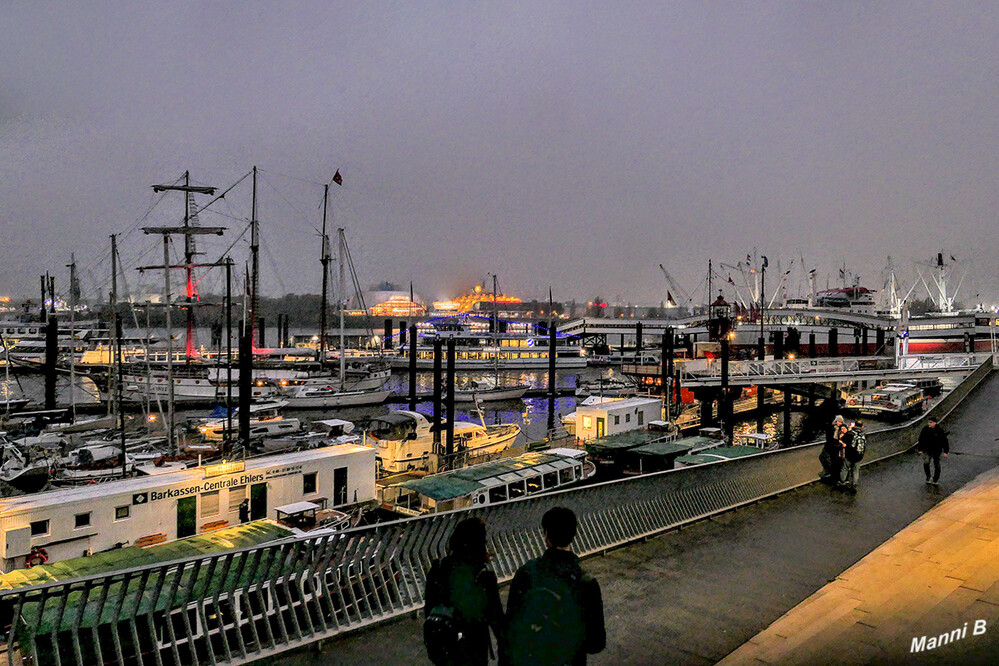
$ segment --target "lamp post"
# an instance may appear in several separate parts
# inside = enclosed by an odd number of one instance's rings
[[[719,291],[719,296],[709,307],[709,316],[708,329],[710,340],[719,342],[721,359],[721,391],[719,399],[719,416],[726,434],[731,442],[734,428],[729,390],[729,359],[730,353],[729,342],[732,329],[731,314],[731,308]]]

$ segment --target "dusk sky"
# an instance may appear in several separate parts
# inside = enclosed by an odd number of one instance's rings
[[[65,291],[70,253],[76,253],[85,293],[94,299],[108,290],[108,235],[118,232],[130,290],[159,283],[160,274],[140,275],[134,267],[162,261],[162,248],[136,228],[181,223],[183,198],[153,195],[151,184],[176,182],[187,169],[195,183],[227,188],[258,165],[264,294],[318,293],[322,185],[339,169],[344,186],[332,186],[331,226],[344,226],[362,286],[389,280],[433,298],[454,295],[495,272],[504,291],[527,298],[594,299],[654,304],[667,296],[661,262],[686,290],[700,289],[709,259],[730,264],[767,254],[772,268],[817,269],[820,286],[836,286],[843,263],[866,286],[877,288],[890,255],[906,288],[937,251],[956,258],[953,283],[965,275],[958,300],[999,303],[999,253],[994,220],[999,204],[999,5],[991,2],[286,2],[86,2],[13,0],[0,7],[0,295],[37,296],[39,274],[52,271]],[[205,244],[207,262],[231,245],[239,263],[248,256],[249,180],[199,217],[201,224],[230,227],[225,237]],[[799,272],[792,275],[792,291],[804,286]]]

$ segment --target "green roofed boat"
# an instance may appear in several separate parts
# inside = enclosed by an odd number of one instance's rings
[[[417,515],[463,508],[485,506],[543,492],[564,488],[592,477],[596,468],[587,458],[586,451],[564,448],[554,448],[491,461],[444,473],[430,475],[380,487],[382,508],[406,515]]]

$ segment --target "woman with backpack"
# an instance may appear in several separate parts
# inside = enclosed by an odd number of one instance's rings
[[[486,546],[486,526],[480,518],[466,518],[456,525],[449,539],[446,556],[432,566],[427,577],[425,600],[424,640],[430,660],[437,666],[456,666],[463,665],[486,666],[493,652],[489,631],[491,627],[499,645],[503,643],[503,613],[496,574],[486,568],[489,558]]]
[[[844,460],[841,477],[840,485],[855,493],[859,482],[860,463],[864,456],[866,448],[866,435],[861,421],[856,421],[849,430],[844,427],[840,438],[843,443]]]

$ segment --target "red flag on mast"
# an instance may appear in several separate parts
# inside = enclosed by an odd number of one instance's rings
[[[342,186],[342,177],[340,174],[339,170],[337,170],[332,178],[332,182],[336,183],[338,185]]]

